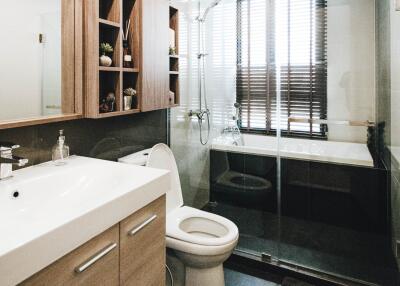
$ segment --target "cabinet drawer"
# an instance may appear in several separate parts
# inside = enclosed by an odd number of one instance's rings
[[[165,253],[166,249],[165,240],[165,196],[163,196],[127,218],[120,223],[120,285],[150,286],[165,285]]]
[[[111,286],[119,284],[119,226],[115,225],[101,234],[81,246],[58,260],[52,264],[21,283],[21,285],[75,285],[104,285]]]

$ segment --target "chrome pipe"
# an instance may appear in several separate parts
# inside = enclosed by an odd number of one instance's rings
[[[288,120],[290,122],[302,123],[315,124],[325,124],[340,125],[349,126],[370,127],[374,127],[376,123],[368,120],[364,121],[350,120],[336,120],[316,119],[305,118],[293,117],[289,117]]]

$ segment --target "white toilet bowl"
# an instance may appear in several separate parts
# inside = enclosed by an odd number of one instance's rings
[[[222,263],[228,259],[237,243],[238,239],[238,230],[235,224],[223,217],[196,209],[184,206],[176,209],[167,214],[167,224],[166,228],[167,238],[166,242],[168,247],[172,250],[182,263],[183,267],[179,268],[175,267],[176,271],[184,272],[185,285],[224,285],[224,276]],[[178,277],[183,275],[177,275]]]
[[[224,286],[224,276],[222,263],[231,255],[238,241],[239,234],[237,226],[232,222],[226,218],[190,207],[183,206],[183,201],[179,175],[174,156],[172,152],[166,144],[157,144],[149,151],[146,166],[161,169],[166,169],[171,171],[171,184],[168,188],[166,196],[167,209],[166,222],[166,243],[170,253],[178,259],[179,263],[170,268],[179,273],[173,273],[173,277],[183,277],[182,281],[176,281],[175,286],[181,285],[192,286]],[[126,156],[120,160],[121,162],[130,163]],[[169,261],[174,261],[174,259],[166,259]]]

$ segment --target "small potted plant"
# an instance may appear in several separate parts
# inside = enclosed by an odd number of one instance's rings
[[[113,47],[108,43],[101,43],[100,48],[101,55],[100,60],[100,65],[103,66],[110,67],[112,64],[112,58],[106,55],[109,54],[113,52]]]
[[[176,55],[176,47],[174,47],[170,46],[169,49],[169,55]]]
[[[136,105],[136,100],[135,95],[136,97],[137,92],[135,89],[131,88],[126,88],[128,89],[125,89],[123,93],[124,93],[124,110],[129,110],[132,108],[132,103],[134,103],[133,105]]]

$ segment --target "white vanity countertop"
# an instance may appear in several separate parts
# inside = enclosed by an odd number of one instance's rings
[[[51,162],[45,163],[16,171],[13,178],[0,182],[0,286],[13,285],[19,283],[125,218],[161,196],[165,194],[170,178],[168,171],[76,156],[72,156],[67,160],[67,164],[62,166],[56,166]],[[18,197],[14,199],[15,191],[19,193]]]

